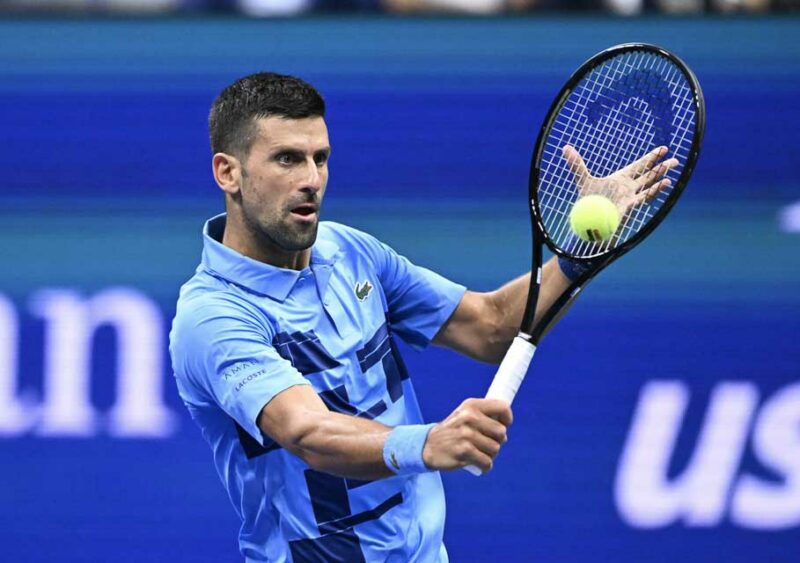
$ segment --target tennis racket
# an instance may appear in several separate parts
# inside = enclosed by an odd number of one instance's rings
[[[642,241],[661,223],[678,200],[695,167],[705,128],[705,103],[698,80],[684,62],[670,52],[653,45],[633,43],[615,46],[599,53],[587,61],[571,76],[554,101],[539,134],[532,158],[529,182],[529,202],[532,224],[532,275],[526,307],[520,329],[500,365],[485,397],[512,402],[526,373],[540,339],[568,308],[586,285],[602,270]],[[617,209],[619,222],[614,234],[604,240],[597,233],[587,232],[580,238],[571,230],[569,216],[574,203],[588,195],[600,195],[612,201]],[[534,319],[542,277],[542,257],[545,244],[555,254],[576,263],[579,275],[535,324]],[[467,470],[476,475],[482,474],[477,467],[467,466]]]

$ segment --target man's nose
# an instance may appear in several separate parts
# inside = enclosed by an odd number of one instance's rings
[[[307,160],[307,170],[308,168],[306,183],[307,187],[316,191],[320,190],[322,187],[323,177],[322,179],[321,169],[313,159]]]

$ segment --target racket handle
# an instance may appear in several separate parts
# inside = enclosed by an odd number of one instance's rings
[[[516,336],[502,361],[495,375],[485,398],[503,400],[511,404],[526,374],[537,346],[520,336]],[[481,469],[474,466],[465,466],[465,470],[476,476],[482,475]]]
[[[494,377],[485,398],[503,400],[511,404],[527,372],[536,348],[531,342],[522,337],[516,336],[513,341],[502,361]]]

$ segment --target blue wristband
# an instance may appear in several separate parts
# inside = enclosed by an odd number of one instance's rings
[[[422,453],[428,434],[435,424],[426,425],[402,425],[394,428],[389,434],[384,444],[383,453],[384,462],[389,469],[398,475],[408,475],[427,472],[431,470],[424,464]]]
[[[573,282],[592,268],[592,263],[572,260],[559,256],[558,261],[559,266],[564,276]]]

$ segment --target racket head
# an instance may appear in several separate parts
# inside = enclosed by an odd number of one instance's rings
[[[583,260],[605,265],[640,242],[663,220],[686,186],[696,164],[705,128],[705,103],[699,82],[689,67],[675,55],[658,46],[642,43],[628,43],[609,48],[593,56],[576,70],[556,97],[541,128],[532,157],[529,181],[530,208],[535,242],[545,243],[553,253],[575,260]],[[573,171],[563,154],[565,145],[573,146],[581,155],[591,176],[599,178],[608,176],[640,159],[659,146],[667,146],[667,157],[674,156],[680,162],[665,175],[672,185],[660,191],[651,202],[636,206],[623,216],[615,235],[608,240],[595,243],[580,241],[570,229],[568,216],[572,206],[582,195]]]

